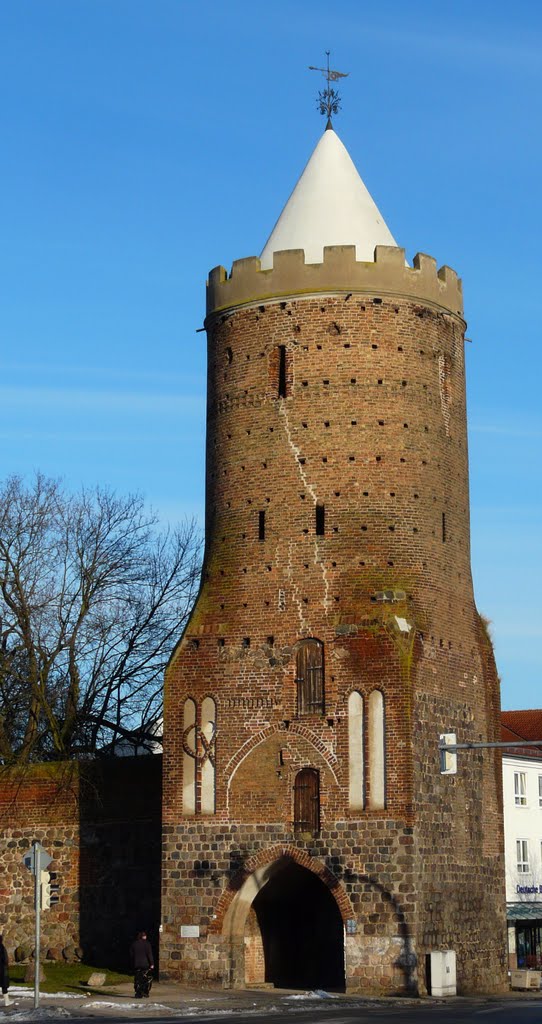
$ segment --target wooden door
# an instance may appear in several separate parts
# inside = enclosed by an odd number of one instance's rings
[[[314,834],[320,830],[320,805],[319,782],[319,772],[311,768],[303,768],[296,776],[294,786],[294,830],[300,832],[309,832]]]

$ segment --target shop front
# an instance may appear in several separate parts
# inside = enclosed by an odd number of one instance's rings
[[[540,902],[524,903],[507,903],[509,969],[542,970],[542,899]]]

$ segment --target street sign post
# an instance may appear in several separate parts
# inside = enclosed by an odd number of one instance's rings
[[[24,866],[34,874],[39,876],[40,872],[47,869],[52,860],[52,858],[39,842],[35,841],[30,849],[24,854],[22,859]]]
[[[41,884],[42,876],[53,859],[38,841],[34,841],[31,848],[24,854],[22,859],[23,865],[34,875],[35,937],[35,975],[34,998],[34,1008],[39,1008],[40,958],[39,960],[40,942]]]

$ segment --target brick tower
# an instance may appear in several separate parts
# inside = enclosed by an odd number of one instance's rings
[[[499,740],[499,688],[491,647],[474,602],[470,569],[468,476],[461,283],[453,271],[420,254],[408,266],[334,130],[324,132],[260,257],[236,260],[230,275],[220,266],[209,274],[207,309],[208,359],[206,544],[202,587],[189,624],[170,661],[165,686],[163,911],[161,965],[165,973],[189,983],[222,982],[226,987],[271,982],[280,987],[345,988],[359,992],[428,991],[427,954],[434,950],[456,950],[458,991],[498,991],[506,986],[500,763],[491,750],[462,757],[456,776],[439,775],[438,734],[453,731],[460,741]]]

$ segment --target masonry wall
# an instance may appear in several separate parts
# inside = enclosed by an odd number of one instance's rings
[[[302,269],[298,254],[280,254],[282,292],[250,261],[239,263],[231,281],[216,271],[211,277],[208,390],[206,551],[202,589],[187,629],[172,659],[166,678],[164,757],[163,967],[174,977],[244,985],[256,946],[248,913],[250,878],[283,851],[325,879],[340,909],[346,933],[346,978],[349,989],[368,992],[425,990],[425,954],[433,949],[456,948],[460,990],[498,990],[506,985],[501,813],[497,758],[490,753],[464,761],[456,778],[439,776],[438,733],[455,730],[459,739],[499,739],[499,682],[474,603],[470,569],[468,477],[462,321],[454,272],[439,277],[424,258],[405,270],[402,250],[377,250],[374,291],[370,287],[371,264],[359,265],[348,250],[327,251],[325,265]],[[348,696],[356,689],[367,703],[375,688],[384,695],[386,726],[386,807],[371,810],[371,765],[366,747],[366,806],[353,812],[348,805]],[[216,701],[216,814],[183,816],[183,705],[189,697],[200,707],[208,695]],[[323,713],[299,716],[296,701],[296,648],[310,636],[323,642],[325,655],[325,705]],[[293,828],[293,782],[298,770],[309,765],[320,773],[322,825],[317,836],[300,837]],[[345,288],[325,288],[326,266],[341,281],[341,264]],[[181,938],[182,924],[198,925],[200,937]],[[317,505],[325,509],[325,530],[317,529]],[[319,293],[302,292],[304,272]],[[286,262],[292,261],[290,291]]]
[[[11,959],[18,945],[30,953],[34,948],[33,879],[21,860],[35,839],[54,857],[49,870],[55,872],[60,894],[59,904],[42,913],[42,956],[71,958],[78,947],[88,963],[127,966],[127,948],[136,929],[146,926],[157,948],[160,913],[160,859],[161,757],[110,759],[101,762],[34,765],[19,769],[3,770],[0,775],[0,859],[3,867],[0,888],[0,925]]]
[[[50,869],[57,873],[61,889],[60,903],[42,914],[42,954],[61,959],[63,949],[71,959],[80,943],[79,908],[79,865],[80,843],[79,814],[79,772],[76,764],[58,764],[54,763],[9,770],[4,768],[0,773],[0,861],[2,865],[0,888],[0,926],[10,960],[14,959],[15,948],[20,947],[29,956],[34,950],[34,878],[21,861],[35,839],[54,857]]]

